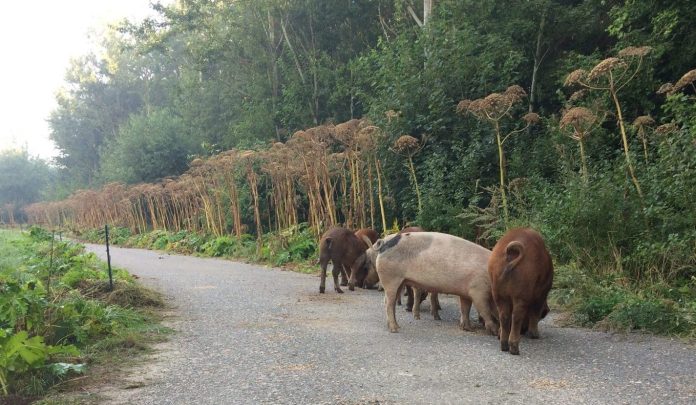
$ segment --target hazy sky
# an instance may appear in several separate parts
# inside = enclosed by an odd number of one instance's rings
[[[94,33],[100,31],[109,23],[126,18],[139,20],[154,13],[149,6],[151,0],[35,0],[31,1],[7,1],[3,3],[0,19],[0,108],[0,150],[21,147],[26,144],[30,154],[47,158],[57,153],[48,137],[49,131],[46,120],[55,106],[55,93],[62,86],[64,75],[71,59],[89,51],[95,42]]]

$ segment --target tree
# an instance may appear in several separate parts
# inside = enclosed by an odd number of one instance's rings
[[[99,177],[104,181],[120,181],[128,183],[149,182],[169,176],[181,174],[186,170],[191,156],[201,152],[200,147],[195,141],[181,119],[168,110],[157,110],[147,114],[142,113],[131,117],[128,123],[120,128],[118,137],[108,143],[101,154],[102,166]]]
[[[51,174],[49,167],[46,162],[40,159],[30,157],[26,149],[20,150],[8,150],[0,152],[0,223],[6,223],[13,224],[17,222],[23,222],[25,218],[22,212],[22,208],[31,203],[41,200],[45,195],[45,188],[49,183]]]

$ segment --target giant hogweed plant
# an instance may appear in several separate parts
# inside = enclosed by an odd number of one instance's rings
[[[641,47],[628,47],[618,52],[617,56],[604,59],[596,65],[588,72],[583,69],[576,69],[567,76],[564,85],[568,87],[578,86],[592,91],[607,92],[614,107],[621,136],[626,165],[632,182],[640,198],[644,200],[644,194],[637,177],[629,149],[629,145],[623,109],[619,97],[619,93],[634,80],[641,69],[645,57],[652,51],[651,47],[643,46]]]

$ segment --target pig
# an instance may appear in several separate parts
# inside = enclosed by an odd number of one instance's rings
[[[372,229],[368,228],[362,228],[354,232],[355,236],[364,241],[368,248],[370,246],[379,239],[378,233]],[[366,266],[362,266],[360,272],[356,276],[355,284],[363,287],[367,289],[368,285],[365,285],[365,278],[367,274],[367,270]],[[345,286],[349,284],[345,269],[341,268],[341,286]],[[367,239],[362,239],[364,235]]]
[[[368,245],[351,231],[345,228],[339,227],[333,227],[324,233],[319,244],[319,251],[321,271],[321,279],[319,293],[325,293],[326,268],[330,260],[333,265],[332,273],[334,281],[334,288],[337,293],[343,293],[339,285],[338,278],[338,273],[351,271],[351,278],[354,279],[358,273],[368,274],[364,255]],[[349,284],[349,289],[354,291],[354,285]]]
[[[406,291],[407,298],[407,302],[405,310],[409,312],[413,311],[413,315],[416,320],[420,319],[420,304],[428,295],[428,291],[421,291],[407,284],[404,287]],[[438,312],[440,308],[438,297],[436,292],[432,292],[430,295],[431,307],[431,313],[436,321],[441,319]],[[400,233],[420,232],[424,232],[424,229],[418,226],[412,226],[401,229]],[[401,306],[401,293],[398,293],[397,304]],[[414,297],[419,297],[416,301]]]
[[[540,234],[531,228],[517,228],[507,231],[493,249],[488,265],[494,300],[496,304],[500,321],[499,337],[501,350],[515,355],[519,355],[519,344],[521,333],[526,328],[531,338],[539,338],[538,321],[548,313],[547,297],[552,285],[553,277],[553,263]]]
[[[472,242],[451,235],[434,232],[398,233],[379,240],[365,252],[369,267],[368,279],[376,272],[385,290],[387,325],[390,332],[397,332],[399,328],[395,315],[396,299],[403,282],[425,291],[458,295],[460,299],[460,328],[471,331],[471,323],[469,317],[472,302],[485,322],[486,329],[493,334],[497,333],[495,308],[491,294],[491,285],[487,267],[490,251]]]

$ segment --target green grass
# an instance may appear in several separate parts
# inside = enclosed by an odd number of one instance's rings
[[[668,283],[664,281],[632,283],[618,271],[597,273],[584,270],[576,265],[567,265],[556,268],[554,286],[550,296],[552,302],[556,307],[570,312],[570,323],[576,325],[616,331],[642,331],[657,334],[692,338],[696,337],[696,277],[678,282],[672,281]]]
[[[170,330],[160,325],[159,310],[165,305],[160,295],[137,284],[127,272],[120,270],[115,271],[115,287],[109,291],[105,266],[95,255],[86,253],[81,245],[70,242],[51,241],[51,235],[38,228],[33,228],[27,233],[0,229],[0,401],[18,403],[46,395],[60,393],[60,398],[70,398],[60,391],[76,389],[76,384],[65,384],[66,381],[92,381],[100,370],[108,369],[110,364],[121,364],[148,352],[150,345],[164,340]]]

